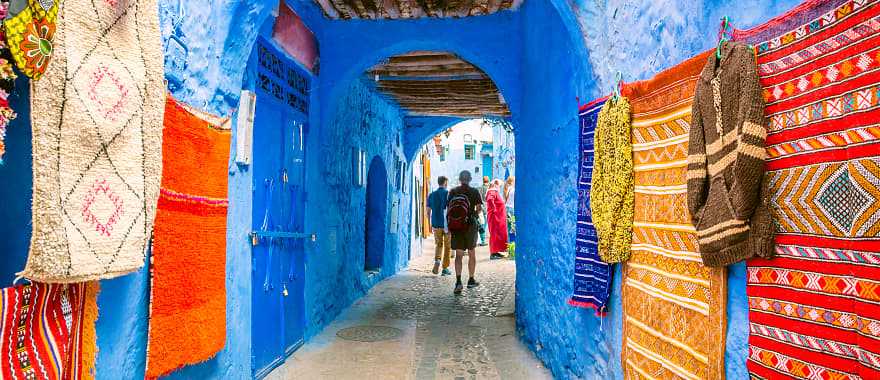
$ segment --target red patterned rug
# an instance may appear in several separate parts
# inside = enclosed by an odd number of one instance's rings
[[[771,260],[754,259],[748,262],[748,286],[750,331],[748,369],[757,378],[876,379],[880,378],[880,194],[880,7],[877,0],[811,0],[762,26],[737,33],[737,38],[755,44],[767,110],[767,167],[779,231],[776,250],[778,258]]]
[[[70,284],[46,284],[36,283],[11,287],[0,290],[0,379],[61,380],[94,379],[96,347],[95,322],[97,318],[97,302],[98,282]]]

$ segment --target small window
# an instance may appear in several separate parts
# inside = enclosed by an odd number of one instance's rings
[[[440,149],[439,152],[439,160],[440,162],[444,162],[445,161],[446,153],[445,149]]]
[[[463,138],[465,144],[472,144],[474,141],[472,135],[468,134],[465,134]]]
[[[479,167],[475,167],[474,172],[474,173],[478,174],[480,173],[480,169]]]
[[[465,145],[465,159],[468,160],[474,160],[475,158],[475,145]]]

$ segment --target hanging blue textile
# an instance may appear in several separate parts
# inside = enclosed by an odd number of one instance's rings
[[[595,309],[598,316],[605,316],[610,292],[612,275],[611,266],[601,260],[598,254],[598,239],[596,231],[593,225],[590,206],[590,193],[592,178],[594,151],[594,133],[599,112],[607,99],[603,98],[587,104],[580,108],[579,160],[578,195],[578,209],[575,262],[574,281],[574,291],[568,303],[573,306]]]

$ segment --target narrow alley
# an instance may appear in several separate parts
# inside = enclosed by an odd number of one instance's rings
[[[793,379],[880,380],[880,0],[0,0],[0,339],[0,380],[436,380],[519,379],[686,380]],[[458,279],[451,249],[466,251]]]
[[[470,379],[551,379],[551,375],[540,362],[521,342],[516,335],[514,312],[515,261],[511,260],[489,260],[488,247],[477,247],[477,275],[481,282],[479,287],[465,290],[460,296],[453,296],[454,276],[439,276],[431,273],[434,248],[433,239],[424,240],[422,254],[413,258],[408,269],[378,284],[365,296],[345,311],[319,334],[296,352],[266,378],[271,380],[292,379]]]

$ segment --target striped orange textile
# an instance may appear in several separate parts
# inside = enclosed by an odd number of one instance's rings
[[[624,326],[622,360],[625,377],[629,379],[723,379],[726,320],[726,273],[724,269],[714,269],[703,266],[693,225],[686,204],[686,170],[692,101],[699,75],[708,56],[706,52],[657,75],[653,79],[626,85],[622,94],[630,99],[633,115],[632,131],[635,199],[632,256],[623,269],[623,292]]]
[[[166,102],[163,139],[163,169],[160,194],[154,232],[151,266],[151,302],[146,377],[155,378],[169,373],[181,367],[210,359],[224,346],[226,326],[226,295],[225,290],[228,165],[231,136],[230,131],[220,129],[220,125],[210,115],[200,115],[169,97]]]

